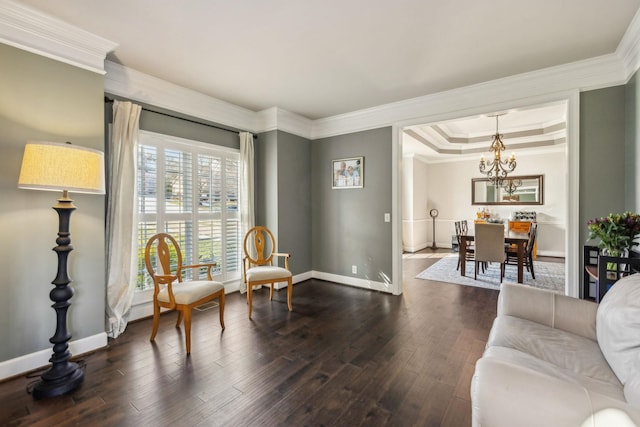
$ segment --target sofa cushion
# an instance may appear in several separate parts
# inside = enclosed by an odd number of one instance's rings
[[[623,391],[622,386],[617,380],[613,383],[593,378],[565,369],[526,353],[510,348],[493,346],[486,349],[482,357],[487,357],[527,369],[535,372],[540,375],[546,375],[584,388],[590,391],[619,400],[626,400]]]
[[[472,425],[486,427],[539,427],[543,426],[608,427],[640,427],[640,410],[627,404],[624,400],[600,393],[584,387],[561,376],[557,376],[533,369],[516,361],[507,361],[502,358],[487,355],[478,360],[471,385],[472,413]]]
[[[599,345],[607,361],[618,378],[625,387],[625,395],[629,403],[640,405],[640,274],[635,274],[618,280],[605,295],[598,308],[596,322],[596,330]]]
[[[510,316],[498,316],[495,320],[489,336],[487,346],[496,346],[514,349],[532,356],[559,368],[583,376],[614,385],[621,389],[622,385],[607,363],[601,352],[597,342],[581,336],[524,319]]]
[[[624,387],[624,392],[625,400],[629,403],[633,404],[640,407],[640,375],[636,375],[629,380],[627,382]]]

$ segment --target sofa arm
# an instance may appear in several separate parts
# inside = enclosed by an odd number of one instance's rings
[[[516,317],[532,321],[579,335],[596,341],[596,315],[598,305],[589,301],[577,299],[549,291],[518,284],[502,283],[498,301],[498,316],[504,315]]]
[[[472,414],[472,425],[486,427],[505,427],[572,426],[607,427],[611,426],[628,427],[640,426],[640,409],[620,400],[588,390],[579,384],[542,373],[538,371],[490,357],[483,357],[477,363],[471,386]]]

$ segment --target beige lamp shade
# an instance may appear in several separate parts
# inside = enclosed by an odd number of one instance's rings
[[[69,143],[37,142],[30,142],[26,144],[18,183],[18,188],[45,190],[66,190],[70,192],[104,194],[105,190],[104,167],[104,158],[102,152],[84,147],[75,146]]]

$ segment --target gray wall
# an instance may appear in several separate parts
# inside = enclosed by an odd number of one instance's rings
[[[0,43],[0,148],[0,234],[6,237],[0,249],[0,270],[3,274],[0,286],[2,293],[0,300],[0,362],[52,347],[48,340],[55,332],[55,314],[49,296],[57,269],[57,257],[53,251],[58,229],[58,216],[51,208],[61,193],[17,189],[17,182],[25,143],[30,140],[69,141],[77,145],[104,150],[103,87],[103,76],[5,45]],[[104,196],[94,195],[71,194],[77,209],[72,215],[70,232],[74,250],[69,257],[69,272],[75,292],[68,314],[68,330],[76,340],[104,332],[105,286],[104,259]]]
[[[587,220],[626,210],[625,208],[625,86],[618,86],[586,92],[580,94],[580,198],[579,202],[580,246],[585,243],[588,237]]]
[[[278,229],[278,163],[277,159],[278,151],[278,131],[272,131],[260,134],[254,146],[255,174],[255,199],[256,225],[263,225],[270,229],[276,238]]]
[[[640,73],[636,72],[626,86],[625,98],[626,128],[625,184],[625,193],[626,209],[635,212],[640,212],[640,177],[638,173],[638,164],[640,161],[640,127],[637,125],[640,118]]]
[[[282,131],[271,131],[259,135],[255,145],[256,179],[256,224],[268,227],[276,238],[278,251],[291,253],[290,268],[293,275],[311,271],[311,173],[311,141]]]
[[[313,270],[322,272],[383,282],[392,277],[392,234],[391,223],[384,223],[384,213],[391,213],[392,169],[392,128],[386,127],[378,129],[321,139],[312,142],[311,168],[312,172],[312,254]],[[364,156],[364,189],[332,189],[332,159]],[[354,275],[350,272],[352,264],[358,266],[358,274]]]
[[[278,249],[292,254],[290,261],[290,267],[293,273],[297,274],[311,271],[312,265],[312,255],[311,246],[312,238],[311,181],[311,141],[282,131],[278,131]]]

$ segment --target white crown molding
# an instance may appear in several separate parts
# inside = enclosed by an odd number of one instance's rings
[[[279,129],[278,128],[278,107],[272,107],[267,109],[262,110],[256,113],[257,117],[257,127],[259,130],[259,132],[267,132]]]
[[[10,0],[0,0],[0,42],[43,56],[97,73],[104,74],[104,63],[107,53],[115,49],[117,44],[59,20],[27,6]]]
[[[398,122],[463,109],[472,108],[476,105],[499,103],[536,96],[541,94],[576,90],[583,91],[618,85],[625,84],[640,67],[640,9],[628,27],[615,53],[490,81],[478,84],[343,114],[314,121],[311,140],[387,126]]]
[[[235,105],[165,81],[110,61],[106,61],[105,92],[132,100],[171,110],[241,130],[245,130],[255,133],[266,132],[272,130],[281,130],[310,139],[311,120],[301,116],[276,107],[271,108],[256,112]]]
[[[317,120],[312,120],[276,107],[255,112],[164,81],[106,60],[105,90],[110,93],[191,115],[225,125],[258,133],[274,130],[282,130],[311,140],[389,126],[399,122],[477,107],[535,97],[546,94],[578,90],[589,90],[626,83],[630,76],[623,61],[617,53],[521,74],[452,90],[392,103]]]
[[[312,120],[302,116],[277,107],[271,107],[257,113],[258,132],[266,132],[274,130],[280,130],[309,139],[311,139]]]
[[[570,90],[588,90],[625,83],[628,79],[622,60],[615,54],[522,74],[475,85],[392,103],[317,120],[312,120],[274,106],[258,113],[162,80],[106,60],[105,91],[111,93],[236,128],[258,133],[274,130],[282,130],[311,140],[378,128],[421,117],[433,116],[434,114],[472,108],[478,106],[536,97],[543,93],[555,93]]]
[[[621,59],[625,67],[627,80],[630,79],[635,72],[640,66],[640,9],[635,15],[625,33],[617,48],[616,53]]]
[[[257,124],[258,118],[255,112],[174,84],[123,66],[110,61],[106,61],[105,92],[159,107],[164,108],[241,130],[245,130],[255,133],[259,130]]]
[[[257,112],[175,85],[108,61],[103,61],[107,53],[115,49],[116,44],[12,0],[0,0],[0,42],[99,73],[106,73],[105,88],[107,92],[172,110],[235,128],[256,133],[279,129],[311,140],[393,125],[400,122],[488,105],[523,99],[540,95],[573,90],[589,90],[626,83],[640,65],[640,11],[635,15],[615,53],[469,86],[316,120],[312,120],[276,107]]]
[[[623,62],[616,53],[603,56],[512,76],[478,84],[361,110],[313,121],[312,139],[322,138],[387,126],[413,118],[431,116],[435,114],[469,108],[476,106],[503,102],[537,96],[543,93],[552,93],[570,90],[588,90],[625,83],[628,79]]]

